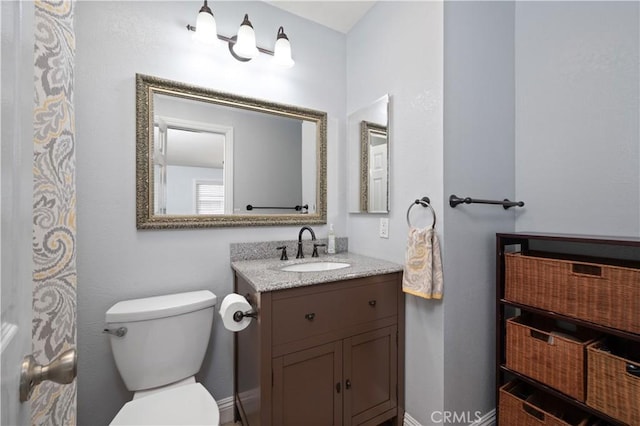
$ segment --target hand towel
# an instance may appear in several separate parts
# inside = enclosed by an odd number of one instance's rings
[[[439,240],[435,231],[433,228],[426,228],[422,229],[411,227],[409,231],[403,277],[403,292],[428,299],[442,299],[443,283],[442,264]]]

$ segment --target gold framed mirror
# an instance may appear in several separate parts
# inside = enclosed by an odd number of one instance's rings
[[[390,120],[391,96],[386,94],[376,100],[356,110],[348,115],[347,124],[347,159],[348,163],[347,190],[347,198],[349,213],[370,214],[388,214],[390,210],[390,158],[392,134]]]
[[[361,211],[372,213],[388,213],[388,133],[387,126],[363,120],[360,124],[361,169],[360,182],[361,193],[360,206]]]
[[[138,229],[163,229],[314,224],[326,224],[326,137],[327,116],[324,112],[245,97],[145,75],[136,74],[136,225]]]

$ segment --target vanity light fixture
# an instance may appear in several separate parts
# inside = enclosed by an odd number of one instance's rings
[[[207,44],[215,44],[218,39],[228,43],[228,47],[231,54],[234,58],[242,62],[246,62],[256,57],[259,52],[273,56],[274,63],[282,67],[289,68],[295,64],[291,56],[291,46],[288,38],[282,26],[278,29],[274,51],[267,50],[256,45],[256,41],[255,32],[247,14],[246,13],[236,36],[228,37],[218,34],[215,19],[212,11],[209,7],[206,0],[197,15],[196,26],[187,25],[187,29],[194,32],[194,39]]]
[[[291,46],[288,38],[284,31],[283,27],[281,26],[278,31],[275,45],[274,50],[274,62],[281,66],[288,68],[293,67],[294,63],[291,54]]]
[[[217,29],[214,16],[211,10],[208,6],[206,0],[205,1],[199,12],[196,21],[196,26],[193,30],[197,29],[194,34],[194,39],[207,44],[214,44],[217,40]]]
[[[258,53],[254,28],[248,18],[248,14],[245,14],[244,19],[239,28],[237,35],[237,39],[235,44],[232,48],[234,52],[238,56],[252,59],[256,57]]]

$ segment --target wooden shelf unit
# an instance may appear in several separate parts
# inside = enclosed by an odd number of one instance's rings
[[[640,269],[640,238],[588,236],[564,234],[522,233],[497,233],[496,238],[496,402],[497,425],[500,425],[499,412],[499,388],[511,379],[516,378],[538,389],[578,408],[587,413],[615,426],[625,426],[626,424],[590,406],[527,376],[506,367],[506,320],[516,315],[515,309],[540,316],[563,321],[594,330],[604,334],[614,336],[636,342],[640,342],[640,335],[573,317],[510,301],[505,298],[505,251],[508,246],[520,245],[520,252],[524,254],[535,253],[541,256],[541,252],[533,251],[530,246],[539,242],[556,245],[559,251],[547,252],[550,258],[566,258],[612,265],[622,265]],[[581,254],[579,247],[588,247],[592,252],[594,248],[600,247],[609,249],[615,247],[623,248],[628,252],[637,253],[637,259],[622,259],[614,257],[601,257]],[[563,248],[570,246],[570,249]]]

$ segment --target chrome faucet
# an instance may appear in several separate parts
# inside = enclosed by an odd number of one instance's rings
[[[302,235],[305,230],[307,230],[311,233],[312,241],[316,241],[316,237],[314,232],[312,228],[308,226],[304,226],[300,229],[298,239],[298,246],[296,258],[298,259],[300,258],[304,258],[303,249],[302,239]]]

